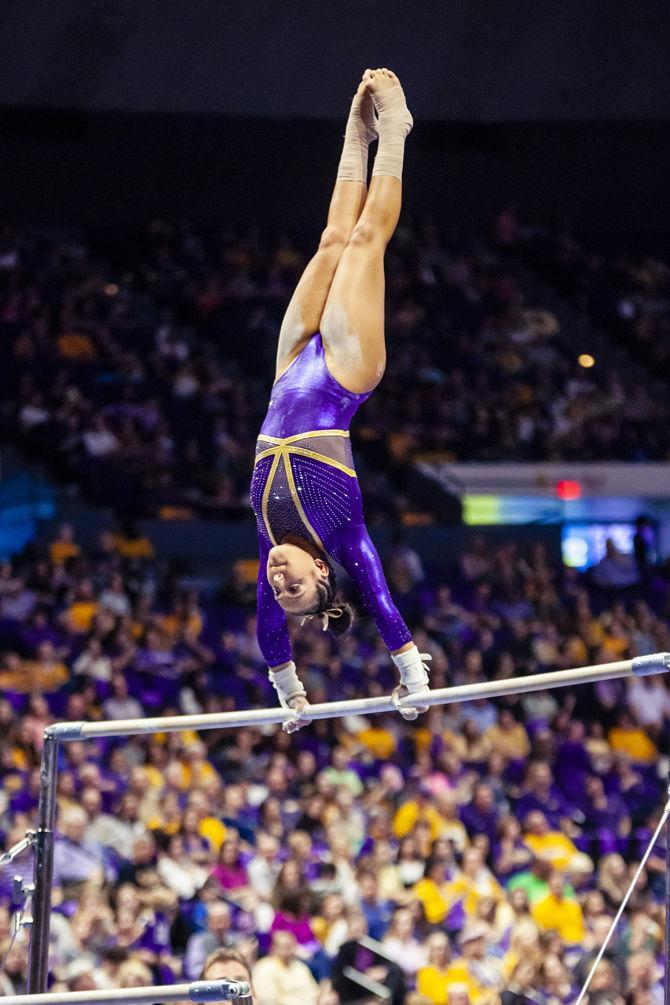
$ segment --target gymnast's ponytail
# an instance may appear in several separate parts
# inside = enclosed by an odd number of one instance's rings
[[[335,571],[325,555],[324,560],[329,568],[329,576],[327,581],[322,581],[317,584],[318,606],[306,617],[317,619],[321,618],[324,630],[329,629],[335,636],[343,636],[349,634],[355,620],[355,611],[352,605],[345,601],[336,600],[337,585]]]
[[[330,617],[328,621],[328,628],[337,636],[343,636],[349,634],[355,620],[355,611],[351,604],[347,602],[336,601],[333,606],[342,612],[338,617]]]

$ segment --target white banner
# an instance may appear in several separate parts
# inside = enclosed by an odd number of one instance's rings
[[[568,499],[608,497],[639,497],[663,499],[670,499],[670,463],[449,463],[436,460],[418,460],[415,465],[423,474],[434,478],[447,490],[462,496],[466,494],[517,495]]]

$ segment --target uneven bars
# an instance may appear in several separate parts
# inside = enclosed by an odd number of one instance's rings
[[[187,984],[141,988],[128,988],[108,990],[60,993],[31,994],[1,998],[2,1005],[73,1005],[115,1005],[122,1002],[126,1005],[140,1005],[145,1002],[154,1003],[158,1001],[165,1003],[184,1001],[199,1003],[232,1000],[238,1002],[251,1003],[249,983],[223,980],[203,981]]]
[[[632,676],[644,676],[666,672],[670,669],[670,653],[657,653],[628,660],[528,676],[489,681],[435,690],[419,695],[408,695],[399,701],[402,706],[447,704],[523,693]],[[117,736],[241,727],[285,723],[294,717],[282,707],[268,709],[246,710],[232,712],[95,722],[56,723],[45,730],[45,735],[60,742]],[[360,714],[373,714],[397,711],[397,706],[389,696],[309,705],[301,717],[306,721]]]

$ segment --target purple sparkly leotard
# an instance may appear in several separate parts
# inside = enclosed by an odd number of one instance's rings
[[[270,668],[292,660],[285,612],[276,600],[266,575],[268,550],[290,532],[314,542],[349,573],[359,597],[374,620],[386,647],[392,652],[411,641],[411,635],[391,597],[376,550],[364,524],[362,498],[354,467],[348,428],[355,413],[371,393],[356,394],[343,388],[327,370],[321,334],[317,332],[272,387],[269,407],[258,438],[250,496],[257,523],[260,559],[257,596],[258,643]]]

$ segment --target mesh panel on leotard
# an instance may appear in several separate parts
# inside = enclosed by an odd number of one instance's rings
[[[289,533],[306,536],[325,549],[324,539],[330,536],[336,528],[346,523],[361,510],[360,493],[353,469],[353,456],[348,435],[327,432],[319,435],[276,439],[260,437],[256,446],[257,455],[264,454],[256,464],[250,494],[254,512],[271,539],[276,542]]]
[[[326,432],[317,436],[310,436],[292,437],[288,441],[281,441],[281,445],[285,446],[289,451],[293,449],[315,453],[344,465],[352,470],[354,469],[354,464],[350,438],[346,435],[332,434]],[[280,445],[260,436],[256,444],[256,456],[266,450],[270,450]]]

